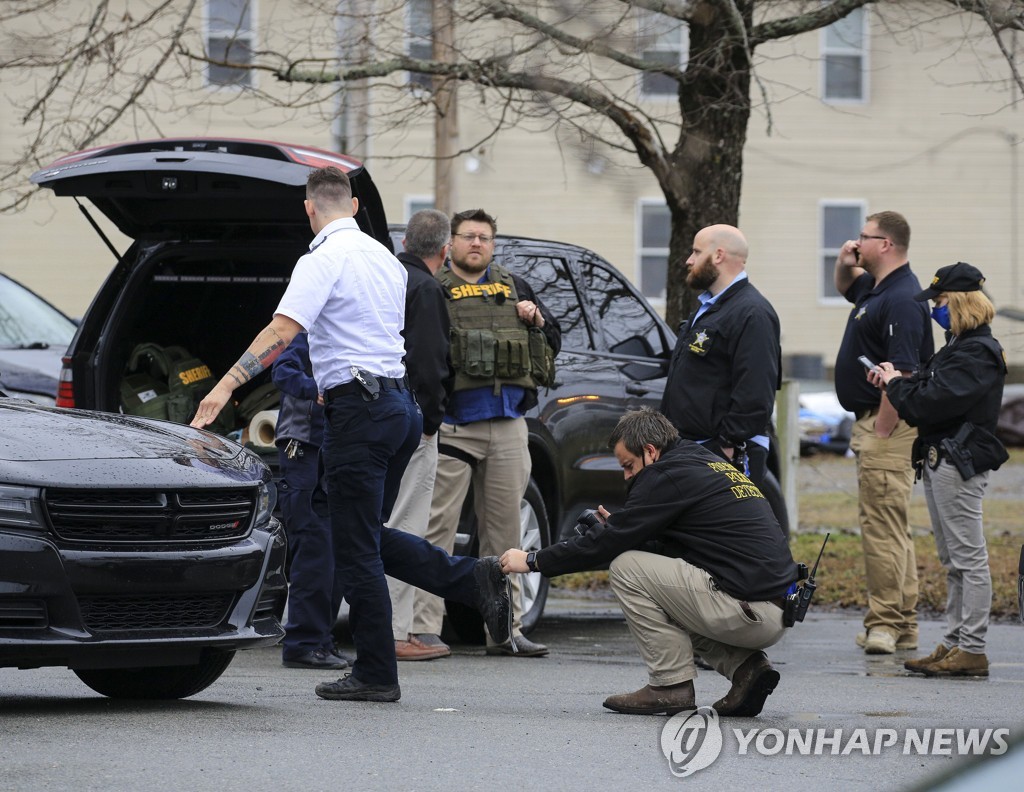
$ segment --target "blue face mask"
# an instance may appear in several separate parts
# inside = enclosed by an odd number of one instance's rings
[[[947,303],[939,307],[934,307],[931,311],[931,317],[935,320],[937,324],[945,330],[949,331],[951,326],[948,305]]]

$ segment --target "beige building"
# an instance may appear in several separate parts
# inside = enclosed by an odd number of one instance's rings
[[[928,280],[937,267],[964,259],[984,270],[996,306],[1024,308],[1020,203],[1024,117],[1005,64],[979,17],[948,15],[949,5],[924,2],[895,21],[868,6],[832,28],[758,48],[755,105],[746,149],[740,223],[751,243],[750,277],[774,304],[782,320],[784,352],[831,366],[849,310],[831,286],[831,268],[837,246],[858,233],[865,214],[889,208],[904,212],[913,227],[911,262],[920,279]],[[453,179],[458,209],[481,206],[497,216],[502,231],[581,244],[595,250],[632,278],[656,304],[663,294],[668,217],[656,183],[633,158],[536,120],[489,138],[487,122],[495,110],[477,87],[459,88],[459,144],[471,149],[456,160]],[[369,114],[351,106],[342,126],[325,117],[342,107],[332,99],[325,114],[268,109],[229,83],[239,77],[216,69],[193,76],[190,107],[180,101],[161,118],[126,117],[101,143],[159,136],[239,136],[336,148],[341,137],[353,141],[348,152],[363,158],[379,187],[390,219],[400,222],[419,207],[433,204],[433,128],[414,76],[396,76],[400,89],[371,92]],[[112,265],[112,256],[70,201],[42,194],[22,212],[0,216],[1,269],[43,294],[72,316],[81,314]],[[227,28],[247,34],[254,50],[287,29],[295,12],[291,4],[269,0],[206,0],[201,31],[213,50]],[[424,55],[423,0],[414,0],[396,11],[406,29],[405,45],[412,55]],[[644,40],[663,57],[686,59],[686,28],[654,22],[658,35]],[[1024,326],[998,317],[995,329],[1013,363],[1024,366]],[[26,134],[13,112],[0,117],[0,160],[18,147]],[[629,90],[645,90],[644,102],[654,113],[675,103],[653,80]],[[420,114],[419,124],[395,128],[396,103]],[[5,97],[23,97],[32,86],[2,77]],[[244,77],[266,92],[281,91],[268,76]],[[94,212],[118,250],[130,244]],[[930,10],[940,21],[919,24],[916,16]]]

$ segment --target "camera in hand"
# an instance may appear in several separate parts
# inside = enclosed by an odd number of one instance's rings
[[[577,523],[573,531],[579,536],[584,536],[590,529],[599,525],[602,521],[597,511],[593,509],[584,509],[577,518]]]

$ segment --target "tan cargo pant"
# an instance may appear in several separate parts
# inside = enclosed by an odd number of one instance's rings
[[[439,453],[428,528],[425,537],[431,543],[452,553],[462,505],[472,480],[480,544],[479,556],[500,556],[505,550],[520,546],[520,507],[531,469],[526,421],[522,418],[486,420],[458,426],[443,423],[438,433],[438,445],[454,446],[477,461],[474,468],[462,460]],[[443,600],[417,589],[414,602],[413,634],[440,634],[443,618]],[[513,590],[513,634],[521,635],[521,599],[519,575],[509,575]],[[486,642],[494,644],[489,634]]]
[[[420,442],[404,471],[397,498],[387,525],[392,528],[402,530],[420,537],[425,536],[428,527],[431,501],[435,481],[437,461],[437,434],[430,437],[421,436]],[[392,627],[395,640],[405,640],[413,630],[413,614],[415,594],[420,589],[388,576],[387,580],[392,606]]]
[[[874,429],[877,412],[873,412],[858,419],[853,428],[850,446],[856,455],[859,487],[859,517],[865,566],[869,608],[863,622],[867,629],[883,629],[897,637],[917,637],[918,582],[915,553],[909,522],[909,505],[914,476],[910,454],[917,431],[901,420],[889,438],[878,438]]]
[[[783,636],[782,609],[770,602],[741,602],[715,587],[708,572],[683,560],[640,551],[628,551],[615,558],[610,567],[610,584],[623,612],[637,647],[648,669],[650,685],[667,686],[694,679],[697,675],[693,659],[695,650],[723,676],[731,679],[739,666],[755,651],[775,644]]]

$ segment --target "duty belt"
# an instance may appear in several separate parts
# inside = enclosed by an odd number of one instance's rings
[[[357,380],[353,380],[331,388],[324,393],[324,400],[328,403],[340,397],[348,395],[363,393],[363,387]],[[407,377],[398,378],[382,377],[372,377],[379,383],[381,390],[407,390],[409,386]]]

